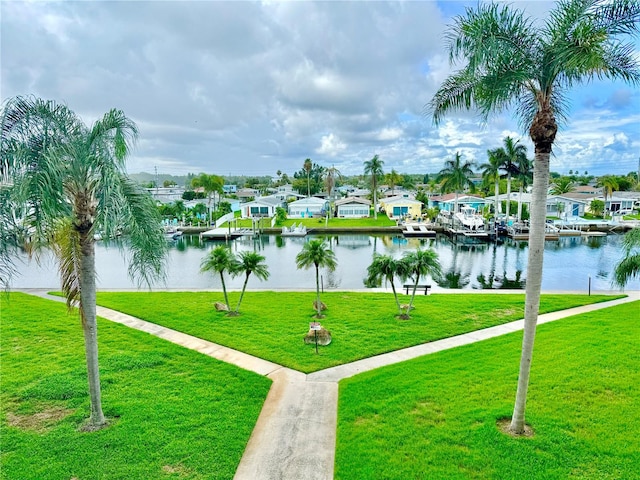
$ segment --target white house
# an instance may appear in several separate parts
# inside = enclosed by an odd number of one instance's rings
[[[549,195],[547,198],[546,205],[547,215],[552,216],[557,216],[561,218],[584,216],[585,210],[587,203],[586,201],[570,198],[560,195]]]
[[[264,196],[247,203],[241,204],[241,211],[242,218],[263,217],[272,217],[275,215],[277,207],[284,207],[283,202],[278,198],[274,196]]]
[[[308,197],[290,203],[288,206],[288,213],[289,217],[302,218],[309,218],[315,215],[324,215],[328,209],[329,205],[327,201],[323,199],[315,197]]]
[[[361,218],[370,216],[370,212],[371,202],[367,199],[352,197],[349,197],[335,201],[336,216],[342,218]]]

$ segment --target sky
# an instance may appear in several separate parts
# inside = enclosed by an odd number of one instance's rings
[[[291,175],[302,168],[305,158],[326,167],[334,166],[344,175],[363,174],[363,163],[377,154],[384,163],[384,172],[436,173],[459,151],[464,159],[481,164],[487,161],[487,150],[501,146],[507,134],[524,143],[533,159],[533,146],[510,112],[503,112],[482,123],[475,112],[453,112],[437,127],[424,109],[443,80],[457,68],[450,65],[444,47],[443,33],[454,17],[476,2],[454,1],[327,1],[323,2],[173,1],[100,1],[26,2],[7,0],[0,2],[0,96],[3,101],[16,95],[31,95],[64,103],[90,124],[112,108],[122,109],[139,127],[139,139],[126,165],[129,173],[144,172],[175,175],[201,172],[221,175],[276,176],[277,171]],[[557,136],[550,170],[565,174],[571,170],[596,175],[637,171],[640,157],[640,89],[622,83],[598,81],[571,90],[569,120]],[[539,22],[547,16],[554,3],[543,1],[511,2]]]

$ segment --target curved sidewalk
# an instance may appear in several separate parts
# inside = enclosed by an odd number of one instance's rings
[[[312,373],[307,375],[262,359],[109,309],[98,306],[96,312],[98,316],[145,332],[270,378],[273,382],[235,475],[234,480],[329,480],[333,478],[335,453],[338,393],[338,381],[371,370],[432,353],[492,338],[523,329],[524,319],[379,355]],[[538,324],[548,323],[566,317],[640,300],[640,291],[632,291],[625,298],[539,315]],[[46,289],[20,289],[19,291],[49,299],[64,302],[64,298],[49,296]]]

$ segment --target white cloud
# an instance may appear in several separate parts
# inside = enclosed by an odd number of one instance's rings
[[[327,135],[322,136],[320,148],[316,149],[316,153],[333,157],[344,151],[348,146],[338,138],[335,134],[332,133]]]

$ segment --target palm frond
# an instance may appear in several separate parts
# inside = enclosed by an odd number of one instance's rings
[[[58,260],[61,283],[61,288],[66,300],[67,307],[71,309],[76,301],[80,301],[80,282],[81,260],[82,255],[80,241],[80,236],[77,230],[73,226],[70,220],[66,219],[58,223],[53,235],[53,239],[51,246]]]

